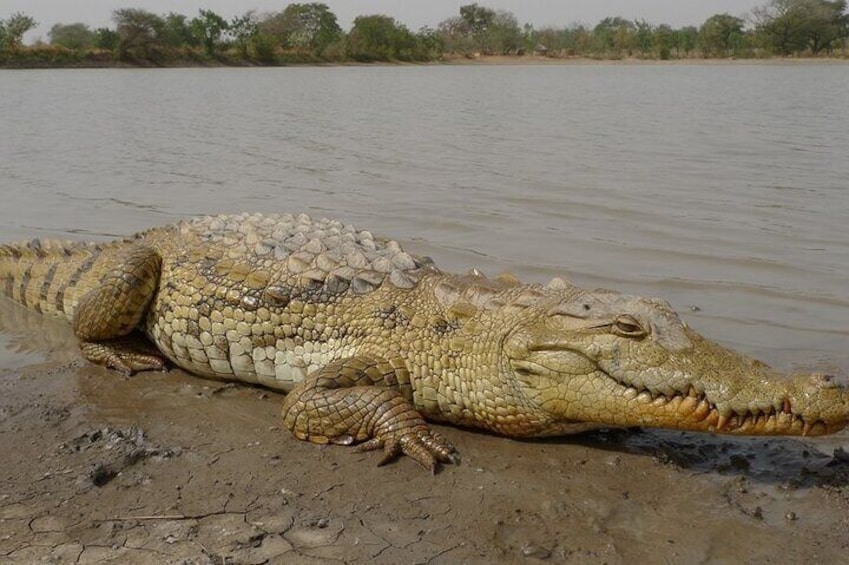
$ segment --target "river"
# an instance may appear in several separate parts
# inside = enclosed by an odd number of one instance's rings
[[[432,256],[445,270],[467,270],[474,265],[490,275],[507,270],[530,282],[563,275],[577,284],[665,297],[703,334],[784,368],[823,367],[833,371],[849,370],[849,229],[849,106],[845,98],[849,65],[827,64],[609,65],[328,67],[316,68],[1,71],[0,76],[0,241],[33,238],[103,238],[122,235],[196,214],[250,210],[299,212],[336,217],[401,241],[412,251]],[[18,363],[20,351],[0,351],[0,366]]]

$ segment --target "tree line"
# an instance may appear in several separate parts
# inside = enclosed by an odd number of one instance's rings
[[[432,61],[450,57],[476,57],[482,55],[541,55],[557,58],[580,57],[604,59],[636,58],[655,59],[846,55],[849,24],[846,0],[771,0],[744,19],[725,13],[711,16],[699,26],[676,27],[608,16],[594,26],[545,27],[538,29],[529,24],[520,24],[514,14],[475,4],[461,6],[458,14],[443,21],[435,28],[425,27],[414,33],[393,18],[382,14],[358,16],[349,31],[342,30],[334,13],[323,3],[288,4],[282,11],[262,14],[252,10],[228,20],[210,10],[201,9],[194,18],[173,12],[158,14],[137,7],[113,11],[113,26],[93,29],[83,23],[56,24],[49,30],[48,41],[25,47],[21,38],[38,24],[31,16],[18,12],[0,21],[0,63],[28,65],[99,64],[119,63],[161,65],[190,62],[228,64],[274,64],[322,62]]]

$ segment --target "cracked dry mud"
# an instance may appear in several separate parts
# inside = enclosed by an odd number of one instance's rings
[[[407,458],[378,469],[379,454],[361,454],[339,446],[319,447],[296,440],[277,426],[282,396],[265,390],[206,381],[176,370],[126,378],[80,361],[69,328],[6,306],[3,325],[13,347],[35,354],[23,367],[0,370],[0,561],[15,563],[443,563],[706,563],[843,562],[849,551],[849,459],[838,447],[849,443],[847,432],[822,440],[733,439],[669,432],[610,431],[551,441],[521,442],[449,427],[436,427],[463,453],[463,462],[432,477]],[[34,364],[39,355],[49,360]]]

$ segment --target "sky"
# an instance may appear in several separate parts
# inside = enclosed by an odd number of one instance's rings
[[[539,28],[548,26],[561,27],[576,23],[594,25],[606,16],[620,16],[630,20],[643,19],[653,24],[665,23],[677,27],[688,25],[699,25],[710,16],[720,13],[743,17],[755,7],[767,4],[767,0],[483,0],[478,0],[478,4],[494,9],[512,12],[521,24],[530,23]],[[29,43],[39,38],[46,41],[48,32],[53,24],[83,22],[93,28],[111,26],[111,15],[114,10],[122,8],[141,8],[162,15],[171,11],[190,16],[196,15],[199,9],[209,9],[228,19],[252,9],[262,12],[282,11],[290,2],[283,0],[88,0],[82,2],[70,2],[66,0],[0,0],[0,20],[20,11],[34,18],[40,25],[27,35],[24,40]],[[460,6],[471,3],[475,0],[324,0],[343,28],[348,30],[357,15],[384,14],[392,17],[414,31],[423,26],[435,27],[443,20],[458,15]]]

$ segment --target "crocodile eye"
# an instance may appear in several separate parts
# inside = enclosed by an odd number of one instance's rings
[[[647,332],[635,318],[629,315],[625,314],[617,317],[612,326],[612,332],[622,337],[639,338],[646,336]]]

